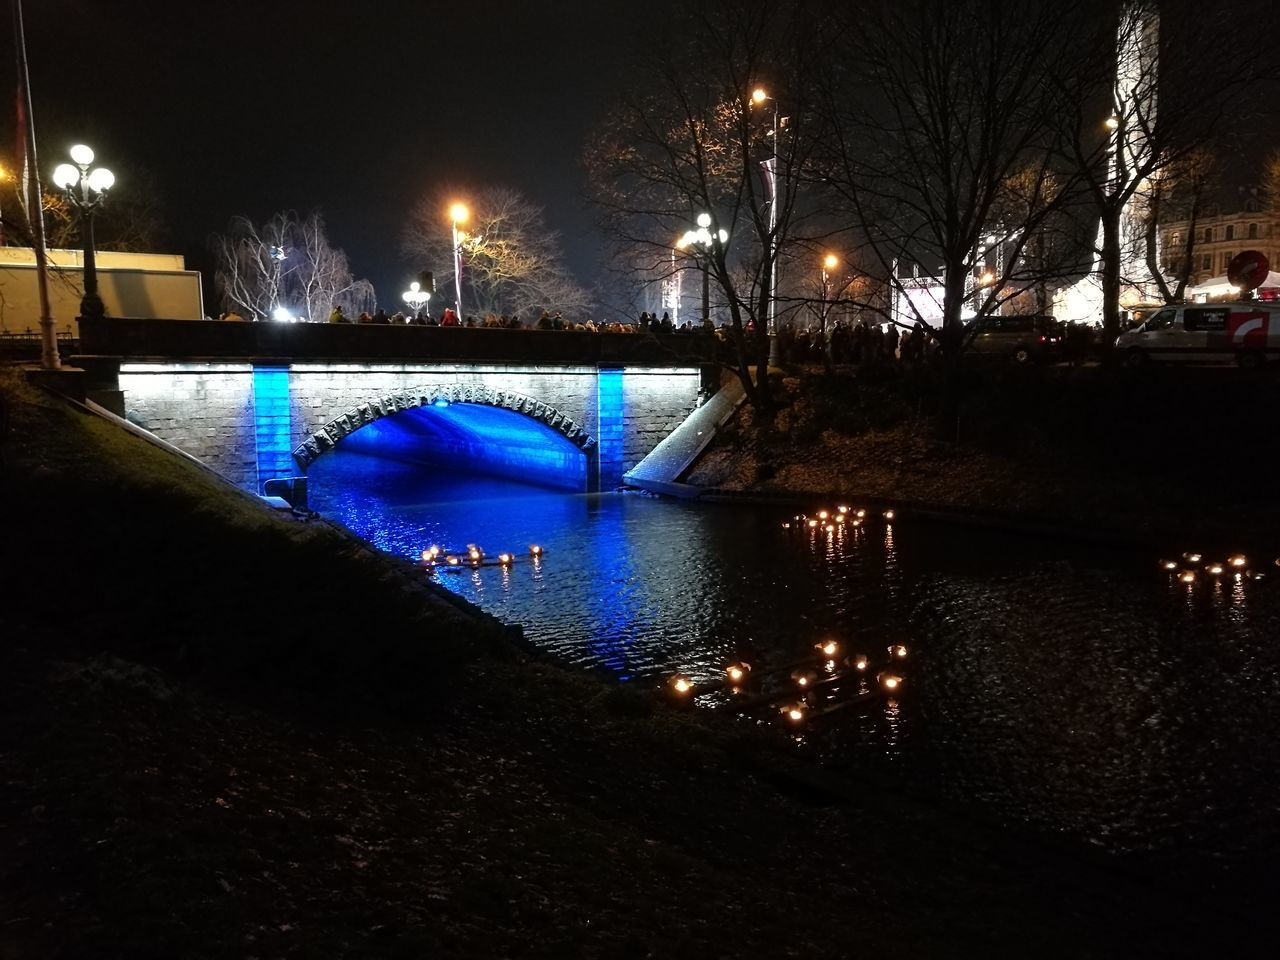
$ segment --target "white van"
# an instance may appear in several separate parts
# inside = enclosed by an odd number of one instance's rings
[[[1134,330],[1121,334],[1115,342],[1116,350],[1127,365],[1140,366],[1152,360],[1167,362],[1235,362],[1244,367],[1258,367],[1268,360],[1280,356],[1280,302],[1256,302],[1170,305],[1156,312]]]

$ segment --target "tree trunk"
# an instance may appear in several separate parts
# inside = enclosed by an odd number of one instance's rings
[[[1104,357],[1109,356],[1111,347],[1121,331],[1121,316],[1120,305],[1121,275],[1120,220],[1123,207],[1117,203],[1109,203],[1104,209],[1102,218],[1103,244],[1101,254],[1102,268],[1103,318],[1104,342],[1102,346]]]
[[[1194,270],[1193,259],[1195,255],[1195,237],[1198,224],[1202,194],[1202,190],[1196,190],[1193,194],[1188,217],[1186,236],[1180,266],[1175,293],[1175,302],[1182,302],[1185,296],[1185,291]]]
[[[1158,187],[1152,196],[1145,220],[1144,227],[1145,259],[1148,270],[1157,283],[1161,296],[1166,303],[1174,302],[1175,298],[1173,293],[1170,289],[1158,257],[1158,231],[1162,205],[1160,189]]]
[[[961,397],[961,360],[964,344],[964,329],[961,316],[964,294],[965,279],[970,268],[962,262],[946,266],[943,321],[940,339],[940,349],[942,360],[942,375],[939,408],[935,428],[936,439],[953,443],[958,437]]]
[[[755,404],[757,418],[766,421],[771,421],[775,412],[768,374],[769,360],[769,339],[767,331],[767,315],[763,321],[757,321],[753,344],[756,351],[756,375],[757,397]]]

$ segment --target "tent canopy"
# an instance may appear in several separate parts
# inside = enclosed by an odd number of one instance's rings
[[[1228,280],[1227,276],[1223,275],[1208,279],[1204,283],[1188,288],[1187,295],[1191,297],[1203,296],[1212,297],[1225,296],[1240,292]],[[1270,271],[1267,278],[1257,289],[1261,290],[1274,289],[1280,289],[1280,271]]]

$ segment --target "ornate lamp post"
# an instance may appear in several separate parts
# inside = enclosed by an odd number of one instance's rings
[[[104,317],[104,307],[98,292],[93,227],[93,215],[105,200],[107,192],[114,184],[114,174],[106,168],[89,169],[94,159],[94,151],[89,147],[80,143],[70,148],[71,163],[60,164],[53,173],[54,183],[64,191],[78,214],[84,248],[84,294],[81,302],[80,313],[82,317],[93,319]]]
[[[698,229],[687,231],[677,243],[677,248],[683,250],[693,247],[701,263],[703,275],[702,280],[702,318],[705,323],[709,318],[709,273],[710,265],[708,260],[716,239],[723,245],[728,241],[728,233],[721,228],[714,237],[710,230],[712,219],[708,213],[702,213],[697,216]]]
[[[460,324],[462,321],[461,284],[462,263],[461,236],[458,225],[466,222],[469,217],[469,210],[465,204],[455,202],[449,210],[452,223],[452,236],[454,257],[455,277],[456,309]]]
[[[416,280],[410,283],[409,289],[402,294],[402,299],[414,316],[429,302],[431,295],[429,291],[422,289],[421,283]]]

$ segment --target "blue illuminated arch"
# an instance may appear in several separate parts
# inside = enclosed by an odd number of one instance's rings
[[[454,384],[429,385],[388,395],[362,404],[334,419],[312,434],[293,451],[293,458],[304,471],[320,456],[333,449],[344,437],[380,419],[411,409],[451,403],[472,404],[500,408],[535,419],[555,431],[593,460],[597,441],[573,420],[549,405],[521,394],[480,385]]]

